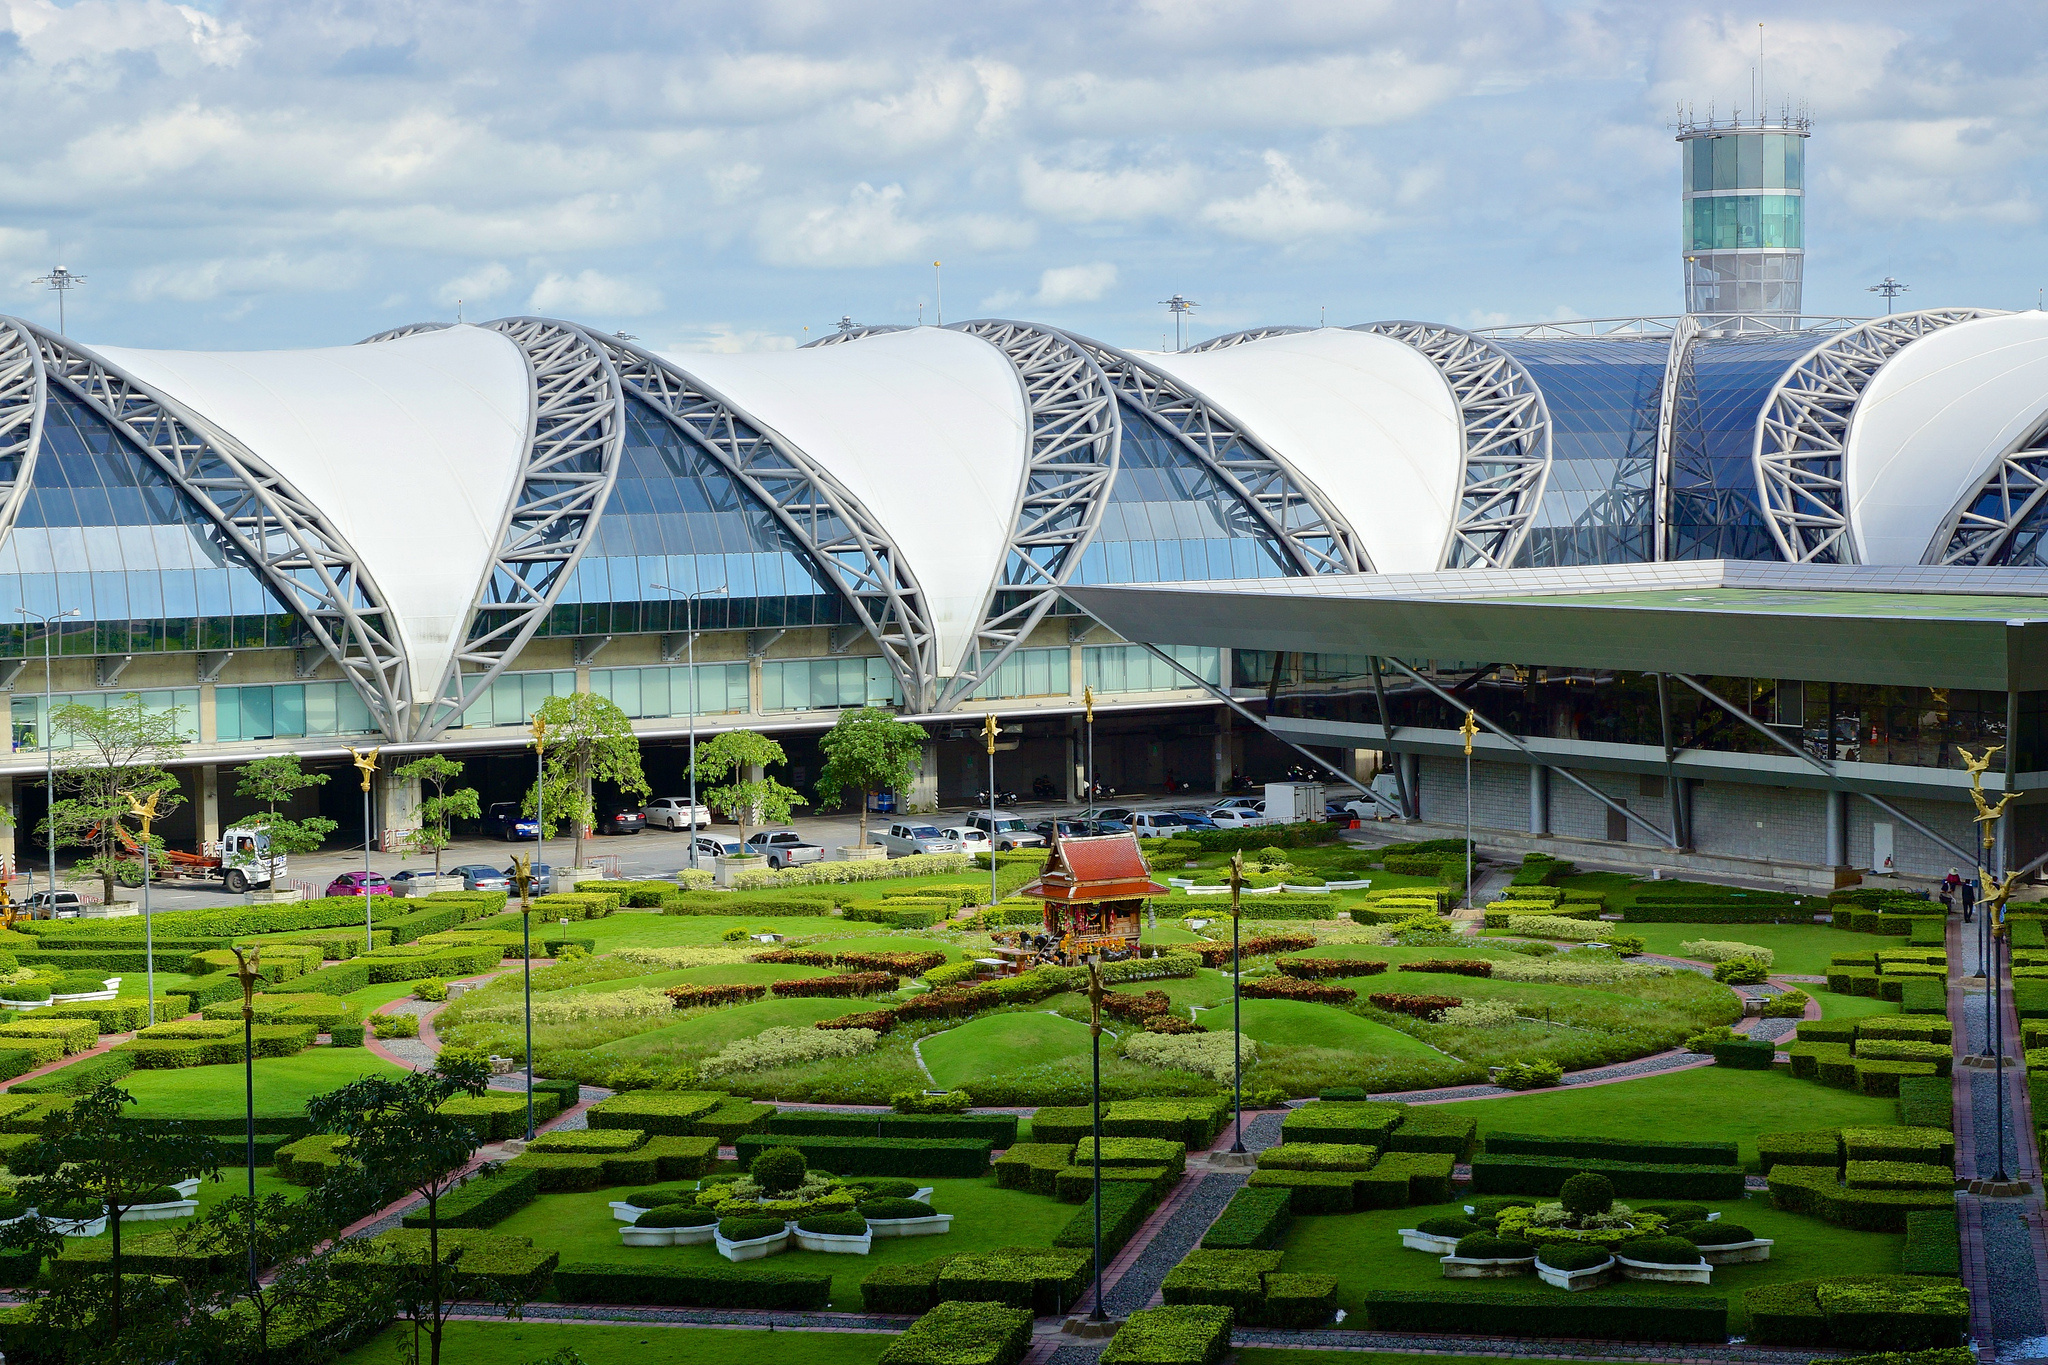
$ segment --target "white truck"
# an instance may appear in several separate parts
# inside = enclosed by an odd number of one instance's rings
[[[1268,824],[1281,824],[1323,820],[1325,816],[1325,790],[1323,784],[1310,782],[1278,782],[1265,784],[1265,816]]]
[[[238,894],[253,887],[269,887],[287,876],[287,856],[282,852],[272,852],[269,832],[265,828],[238,826],[225,831],[214,851],[211,869],[199,870],[199,875],[217,874],[228,892]]]

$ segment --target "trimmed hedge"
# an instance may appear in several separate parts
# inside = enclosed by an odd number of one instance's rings
[[[1711,1054],[1716,1064],[1736,1069],[1769,1070],[1773,1067],[1778,1048],[1774,1041],[1738,1038],[1713,1044]]]
[[[1288,1189],[1271,1187],[1255,1188],[1247,1186],[1238,1190],[1202,1239],[1201,1246],[1210,1249],[1266,1249],[1274,1247],[1292,1224],[1291,1193]]]
[[[1180,1173],[1165,1166],[1106,1166],[1100,1167],[1103,1186],[1113,1183],[1138,1183],[1150,1187],[1156,1197],[1161,1196],[1180,1180]],[[1055,1174],[1054,1197],[1063,1203],[1087,1203],[1092,1199],[1097,1167],[1091,1166],[1071,1166]]]
[[[1382,1149],[1387,1152],[1449,1152],[1462,1160],[1469,1159],[1474,1146],[1477,1122],[1475,1118],[1438,1106],[1411,1107],[1403,1113],[1400,1125],[1382,1139]]]
[[[1757,1139],[1760,1167],[1767,1174],[1775,1164],[1838,1168],[1842,1160],[1840,1137],[1838,1129],[1761,1133]]]
[[[721,1092],[687,1092],[640,1090],[616,1094],[593,1105],[587,1112],[589,1127],[593,1129],[637,1129],[649,1134],[694,1135],[700,1121],[731,1101],[731,1095]]]
[[[1905,1232],[1910,1213],[1931,1209],[1954,1210],[1952,1190],[1886,1190],[1852,1189],[1840,1184],[1835,1169],[1809,1166],[1775,1165],[1766,1178],[1774,1207],[1788,1211],[1813,1215],[1831,1223],[1864,1231]]]
[[[1390,1102],[1338,1102],[1318,1100],[1292,1109],[1282,1118],[1283,1143],[1296,1142],[1382,1145],[1385,1136],[1402,1124],[1406,1116],[1406,1106]]]
[[[1953,1092],[1951,1083],[1938,1078],[1910,1077],[1900,1079],[1898,1098],[1901,1125],[1933,1128],[1948,1132],[1953,1127]]]
[[[1158,1201],[1159,1187],[1153,1182],[1104,1180],[1101,1193],[1103,1255],[1108,1258],[1118,1252],[1140,1228]],[[1053,1246],[1061,1248],[1092,1248],[1094,1233],[1094,1205],[1091,1199],[1052,1237]]]
[[[1725,1343],[1728,1335],[1726,1299],[1605,1292],[1583,1296],[1494,1290],[1371,1291],[1363,1296],[1368,1327],[1381,1331],[1628,1340]]]
[[[527,1094],[498,1092],[477,1096],[458,1095],[442,1103],[439,1112],[444,1115],[466,1119],[482,1141],[500,1141],[524,1135],[526,1126]],[[552,1120],[560,1111],[560,1097],[537,1089],[532,1095],[534,1124],[539,1125]]]
[[[1070,1143],[1019,1143],[1012,1146],[993,1162],[998,1187],[1025,1190],[1048,1195],[1055,1194],[1057,1174],[1071,1165],[1075,1145]]]
[[[1391,1152],[1384,1154],[1370,1175],[1375,1182],[1405,1177],[1407,1182],[1407,1204],[1422,1206],[1450,1202],[1451,1184],[1456,1157],[1449,1153],[1421,1152]]]
[[[1516,1155],[1591,1158],[1609,1161],[1697,1165],[1735,1165],[1739,1158],[1735,1142],[1667,1140],[1596,1137],[1561,1137],[1519,1132],[1495,1132],[1485,1138],[1484,1149],[1486,1156]]]
[[[1172,1138],[1191,1150],[1205,1147],[1221,1133],[1230,1107],[1227,1095],[1207,1098],[1116,1101],[1103,1106],[1102,1133],[1107,1137]],[[1038,1108],[1032,1119],[1032,1141],[1077,1143],[1092,1134],[1091,1108],[1084,1106]]]
[[[1874,1347],[1895,1351],[1954,1345],[1967,1325],[1967,1303],[1960,1286],[1910,1275],[1841,1276],[1761,1285],[1745,1291],[1744,1302],[1750,1320],[1749,1339],[1763,1344],[1797,1347]]]
[[[1377,1148],[1360,1144],[1335,1144],[1296,1142],[1266,1149],[1257,1154],[1256,1163],[1257,1169],[1294,1170],[1364,1171],[1371,1169],[1378,1155]]]
[[[1901,1256],[1901,1270],[1908,1274],[1956,1277],[1960,1275],[1960,1254],[1958,1221],[1954,1210],[1931,1209],[1908,1213],[1906,1219],[1906,1243]]]
[[[505,1169],[492,1174],[475,1176],[438,1200],[439,1225],[448,1228],[484,1228],[493,1226],[532,1202],[541,1191],[535,1172]],[[429,1225],[423,1204],[419,1209],[404,1215],[401,1225],[408,1228],[423,1228]]]
[[[1303,1216],[1348,1213],[1363,1207],[1356,1188],[1366,1176],[1364,1172],[1259,1169],[1254,1171],[1245,1188],[1278,1190],[1289,1194],[1292,1213]],[[1400,1181],[1401,1198],[1390,1205],[1396,1207],[1406,1205],[1407,1180]],[[1371,1207],[1389,1206],[1375,1202]]]
[[[1473,1188],[1477,1193],[1555,1196],[1565,1180],[1580,1172],[1603,1174],[1613,1183],[1616,1195],[1624,1197],[1714,1201],[1743,1199],[1745,1183],[1742,1167],[1733,1165],[1632,1162],[1582,1157],[1481,1154],[1471,1162]]]
[[[1230,1308],[1203,1304],[1188,1304],[1140,1310],[1131,1314],[1099,1357],[1103,1365],[1218,1365],[1229,1348],[1234,1314]]]
[[[1930,1163],[1951,1166],[1954,1160],[1954,1138],[1948,1131],[1901,1125],[1896,1126],[1846,1128],[1840,1131],[1845,1160]]]
[[[920,1263],[884,1264],[870,1271],[861,1281],[862,1308],[869,1313],[898,1313],[923,1314],[936,1305],[937,1284],[942,1268],[954,1258],[948,1255]]]
[[[1007,1114],[911,1115],[889,1113],[873,1114],[848,1114],[789,1111],[770,1117],[765,1131],[778,1134],[872,1137],[909,1137],[985,1139],[1000,1149],[1016,1145],[1019,1117]]]
[[[975,1178],[988,1173],[992,1145],[987,1139],[942,1139],[876,1138],[757,1133],[740,1136],[735,1144],[739,1161],[745,1167],[763,1150],[784,1146],[801,1151],[808,1167],[843,1175],[873,1175]]]
[[[954,1301],[937,1304],[887,1347],[879,1359],[880,1365],[1017,1365],[1031,1345],[1033,1320],[1030,1310],[983,1302]]]
[[[994,1302],[1044,1315],[1061,1314],[1082,1293],[1093,1258],[1087,1250],[1057,1246],[1051,1248],[1011,1247],[954,1256],[941,1269],[935,1288],[936,1301]],[[1108,1210],[1105,1206],[1105,1242],[1107,1238]]]
[[[577,1263],[558,1267],[553,1276],[554,1295],[564,1302],[797,1311],[819,1311],[829,1306],[832,1276],[819,1272],[670,1265],[646,1262],[634,1264]]]

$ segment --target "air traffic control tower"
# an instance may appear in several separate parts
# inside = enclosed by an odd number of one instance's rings
[[[1739,113],[1731,120],[1681,121],[1676,135],[1683,155],[1682,236],[1687,312],[1723,316],[1735,330],[1771,330],[1777,318],[1797,318],[1802,312],[1804,147],[1811,121],[1802,113],[1744,122]]]

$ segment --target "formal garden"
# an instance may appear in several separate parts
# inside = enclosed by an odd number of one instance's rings
[[[401,1339],[435,1360],[542,1359],[565,1347],[594,1362],[659,1348],[714,1362],[745,1348],[733,1332],[460,1319],[523,1304],[676,1306],[731,1314],[900,1314],[900,1336],[806,1335],[818,1358],[1012,1365],[1029,1345],[1031,1319],[1087,1306],[1099,1186],[1105,1264],[1211,1180],[1242,1182],[1159,1284],[1165,1306],[1136,1312],[1105,1348],[1105,1365],[1214,1362],[1236,1328],[1759,1343],[1850,1351],[1955,1347],[1963,1333],[1940,907],[1893,891],[1810,897],[1594,873],[1532,855],[1478,917],[1457,917],[1465,852],[1454,842],[1364,848],[1312,824],[1145,843],[1147,866],[1170,891],[1147,908],[1137,954],[1101,967],[1101,1143],[1094,1139],[1089,969],[1013,963],[1043,855],[935,856],[817,865],[716,890],[701,879],[589,883],[532,901],[530,922],[498,892],[376,899],[299,902],[156,914],[147,949],[133,920],[22,922],[1,934],[0,1151],[12,1171],[0,1271],[29,1300],[0,1323],[10,1360],[77,1359],[96,1325],[53,1339],[52,1319],[213,1322],[222,1358],[384,1359]],[[1234,1172],[1206,1155],[1227,1142],[1237,1059],[1256,1164]],[[2048,959],[2031,919],[2014,936],[2018,1002]],[[526,944],[530,941],[535,1141],[525,1143]],[[236,949],[256,960],[247,1030]],[[263,1286],[247,1286],[251,1213]],[[1233,853],[1243,868],[1234,927],[1228,884]],[[1616,1067],[1606,1084],[1561,1082]]]

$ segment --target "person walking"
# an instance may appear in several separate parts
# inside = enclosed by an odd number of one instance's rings
[[[1952,867],[1940,883],[1938,895],[1945,907],[1945,913],[1951,914],[1955,913],[1957,897],[1962,883],[1958,870]]]
[[[1962,908],[1964,922],[1967,924],[1973,921],[1974,906],[1977,898],[1977,887],[1974,880],[1963,880],[1960,884],[1959,892]]]

